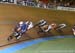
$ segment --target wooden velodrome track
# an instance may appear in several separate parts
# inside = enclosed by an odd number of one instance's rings
[[[15,42],[14,41],[8,42],[7,40],[8,36],[12,33],[12,29],[13,29],[16,23],[22,20],[25,21],[29,20],[33,22],[33,23],[37,23],[37,21],[40,21],[38,20],[43,19],[47,20],[47,21],[49,24],[53,22],[62,23],[64,23],[62,22],[69,24],[67,25],[71,27],[66,27],[68,28],[64,29],[64,34],[66,35],[68,35],[72,34],[71,29],[72,25],[75,24],[75,12],[60,11],[48,10],[44,9],[34,8],[29,7],[17,6],[12,4],[8,5],[10,4],[0,4],[0,46],[11,43]],[[29,30],[26,35],[27,35],[33,38],[38,38],[40,34],[37,34],[37,29],[35,28],[30,30]],[[53,35],[58,35],[60,34],[55,31],[52,31]],[[29,37],[22,37],[22,40],[29,39]]]

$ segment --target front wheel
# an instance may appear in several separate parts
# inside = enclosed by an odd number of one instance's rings
[[[9,36],[7,40],[9,41],[13,39],[15,37],[16,38],[19,34],[15,32],[13,33]]]

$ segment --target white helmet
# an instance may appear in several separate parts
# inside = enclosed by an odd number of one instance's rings
[[[19,24],[21,25],[25,22],[22,21],[20,21]]]

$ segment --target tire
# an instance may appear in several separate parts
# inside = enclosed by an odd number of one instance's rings
[[[9,41],[13,39],[14,37],[17,38],[15,37],[19,35],[15,35],[17,34],[15,32],[13,33],[9,36],[7,40]]]
[[[8,38],[7,40],[9,41],[13,39],[13,34],[11,34]]]

